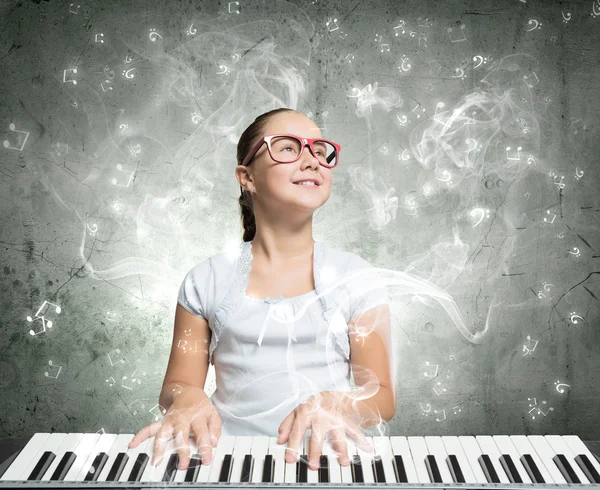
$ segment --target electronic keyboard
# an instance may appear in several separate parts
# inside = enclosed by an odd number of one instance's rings
[[[366,437],[374,451],[366,451],[351,440],[347,440],[350,465],[340,465],[335,451],[328,441],[324,442],[318,470],[308,468],[309,438],[305,438],[300,447],[300,455],[294,463],[284,461],[287,444],[279,445],[275,436],[221,436],[212,451],[213,458],[210,464],[203,464],[193,437],[189,439],[190,461],[187,469],[178,469],[178,456],[172,438],[167,444],[162,460],[152,466],[154,438],[150,438],[130,450],[127,446],[134,434],[76,433],[37,433],[24,443],[24,447],[0,464],[0,488],[162,488],[173,487],[208,488],[217,485],[237,488],[290,486],[295,488],[308,485],[341,488],[348,486],[410,488],[532,488],[569,488],[582,485],[588,488],[600,488],[600,442],[584,442],[576,435],[424,436]]]

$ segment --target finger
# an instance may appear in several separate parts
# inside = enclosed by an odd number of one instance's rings
[[[153,437],[158,431],[162,425],[162,421],[160,421],[149,425],[145,427],[136,433],[136,434],[130,442],[128,446],[130,448],[134,448],[149,437]]]
[[[189,439],[189,428],[186,424],[182,424],[181,430],[177,430],[175,437],[175,450],[178,455],[178,469],[185,469],[188,467],[190,458]]]
[[[300,454],[300,447],[308,427],[308,420],[306,416],[301,414],[295,416],[293,423],[292,429],[289,434],[286,451],[286,460],[289,464],[295,462]]]
[[[205,465],[211,464],[212,460],[212,444],[210,440],[209,433],[209,429],[204,421],[199,420],[193,422],[192,427],[195,437],[196,444],[198,448],[198,452],[200,456],[202,464]]]
[[[209,435],[210,441],[213,447],[216,447],[222,432],[222,422],[220,416],[216,410],[211,413],[211,414],[208,420],[208,425]]]
[[[355,442],[360,446],[362,450],[369,452],[373,450],[372,446],[368,442],[362,430],[356,425],[352,422],[346,419],[345,422],[346,427],[346,431]]]
[[[172,424],[163,419],[163,425],[157,433],[155,437],[153,458],[151,463],[156,466],[161,462],[164,452],[167,441],[171,438],[173,430]]]
[[[282,444],[286,442],[292,429],[295,417],[295,413],[292,411],[283,421],[280,425],[279,430],[279,434],[277,442],[278,444]]]
[[[326,431],[322,429],[317,425],[313,423],[311,428],[311,432],[309,448],[309,467],[314,470],[318,469],[320,465],[320,456],[322,453],[323,443],[325,439],[325,435]]]
[[[344,428],[336,428],[330,431],[331,437],[330,442],[333,448],[336,452],[338,456],[339,463],[344,466],[350,464],[350,462],[348,454],[348,450],[345,432]]]

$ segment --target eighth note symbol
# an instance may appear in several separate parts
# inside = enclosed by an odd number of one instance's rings
[[[9,128],[12,131],[21,135],[24,134],[25,136],[20,146],[21,147],[11,146],[9,141],[5,140],[3,143],[4,147],[10,149],[14,149],[18,151],[22,151],[28,138],[30,133],[25,131],[16,130],[16,127],[14,123],[10,123]]]

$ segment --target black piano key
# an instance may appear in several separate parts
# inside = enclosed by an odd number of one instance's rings
[[[134,464],[131,472],[129,476],[127,481],[132,482],[139,482],[142,475],[148,463],[149,459],[149,455],[145,453],[140,453],[137,458]]]
[[[130,457],[124,452],[120,452],[115,459],[115,461],[112,466],[105,481],[118,481]]]
[[[76,454],[68,450],[63,456],[57,467],[49,480],[62,481],[70,469],[72,465],[76,458]]]
[[[351,460],[351,464],[353,480],[354,483],[364,483],[364,478],[361,460],[360,457],[361,456],[354,454]]]
[[[394,468],[396,476],[397,482],[402,483],[408,483],[406,472],[403,462],[402,455],[394,455]]]
[[[89,471],[85,477],[83,481],[97,481],[98,478],[108,459],[108,455],[104,452],[100,452],[95,458],[91,466]]]
[[[196,482],[201,465],[202,464],[200,454],[194,454],[190,459],[189,465],[186,471],[186,474],[184,480],[186,482]]]
[[[40,480],[44,475],[47,470],[52,463],[56,456],[53,452],[49,451],[45,451],[29,476],[27,480]]]
[[[320,455],[320,459],[318,473],[319,482],[326,482],[328,483],[330,481],[329,477],[329,473],[328,456],[324,454]]]
[[[384,470],[381,457],[380,455],[375,455],[372,460],[372,468],[375,482],[378,483],[386,482]]]
[[[434,456],[432,455],[427,455],[425,459],[425,465],[426,465],[430,480],[433,483],[443,483],[441,475]]]
[[[261,482],[273,482],[274,466],[273,455],[267,454],[264,461],[262,477]]]
[[[552,458],[561,473],[567,482],[568,483],[575,483],[580,484],[581,482],[577,475],[574,471],[572,467],[566,458],[563,454],[557,454]]]
[[[221,468],[218,482],[228,482],[230,481],[232,466],[233,461],[232,454],[226,454]]]
[[[447,463],[451,474],[455,483],[466,483],[465,479],[458,461],[456,455],[452,454],[447,456]]]
[[[253,469],[254,460],[251,454],[246,454],[243,463],[241,473],[240,482],[250,482],[251,477]]]
[[[500,480],[491,460],[487,454],[483,454],[478,457],[478,461],[486,478],[489,483],[500,483]]]
[[[178,453],[172,453],[169,457],[165,470],[164,474],[161,481],[166,482],[172,482],[175,476],[179,462],[179,457]]]
[[[586,454],[581,454],[577,456],[576,455],[575,460],[579,466],[590,482],[596,483],[600,483],[600,475],[589,459]]]
[[[296,483],[307,483],[308,470],[308,466],[307,455],[302,455],[297,459],[296,476]]]
[[[517,469],[517,468],[509,454],[503,454],[499,459],[501,464],[511,483],[524,483]]]
[[[520,459],[527,472],[534,483],[546,483],[538,468],[535,462],[530,454],[523,454]]]

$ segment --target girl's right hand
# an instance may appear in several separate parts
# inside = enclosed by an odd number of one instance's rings
[[[161,462],[169,438],[174,437],[176,450],[179,456],[179,469],[185,469],[189,466],[190,456],[189,437],[192,430],[203,464],[210,464],[212,460],[212,447],[216,447],[222,428],[222,422],[218,412],[202,388],[189,386],[185,386],[180,393],[174,395],[173,402],[168,412],[162,420],[147,426],[138,431],[129,444],[128,448],[134,448],[149,437],[155,436],[152,464],[156,466]]]

